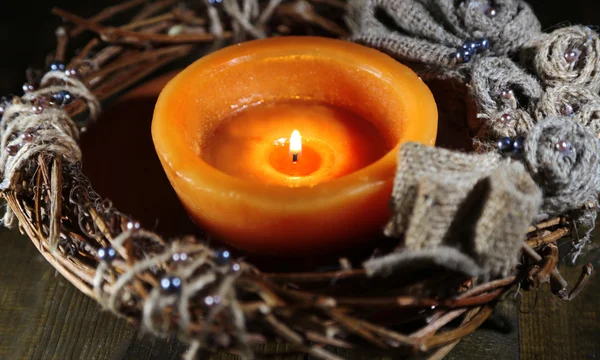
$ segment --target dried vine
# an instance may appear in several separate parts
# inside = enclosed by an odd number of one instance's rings
[[[300,349],[320,359],[340,359],[324,346],[348,348],[369,347],[396,353],[433,352],[433,357],[445,354],[464,336],[472,332],[488,318],[495,303],[513,286],[519,284],[524,290],[547,282],[560,299],[569,300],[578,295],[591,273],[591,265],[586,265],[577,284],[570,291],[556,268],[558,261],[557,241],[571,232],[571,223],[565,218],[552,219],[529,229],[517,275],[485,282],[435,268],[382,278],[368,276],[363,268],[354,268],[342,260],[339,270],[326,272],[264,274],[251,264],[231,259],[228,251],[210,249],[199,239],[188,238],[168,240],[142,228],[135,220],[119,212],[94,192],[79,163],[57,151],[38,151],[3,187],[2,194],[8,205],[7,225],[13,215],[41,253],[62,275],[84,293],[115,313],[158,334],[166,334],[176,331],[192,345],[186,357],[191,358],[200,350],[225,349],[251,359],[251,344],[277,339],[296,344]],[[130,86],[160,68],[201,50],[248,38],[303,33],[344,37],[348,35],[342,17],[346,4],[336,0],[311,0],[258,2],[253,0],[193,3],[173,0],[163,0],[144,5],[146,1],[130,0],[85,19],[60,9],[52,11],[71,25],[56,32],[58,43],[50,71],[66,75],[38,84],[32,78],[30,94],[2,105],[4,115],[21,105],[22,111],[64,111],[73,118],[85,120],[77,123],[80,129],[85,129],[87,119],[96,112],[85,97],[69,92],[69,102],[57,96],[71,79],[82,83],[99,100],[104,100]],[[97,35],[66,64],[68,45],[86,30]],[[27,127],[21,130],[21,140],[33,142],[46,131],[43,121],[39,128]],[[116,14],[130,14],[130,22],[122,25],[109,24]],[[457,327],[446,326],[460,316],[463,320]]]

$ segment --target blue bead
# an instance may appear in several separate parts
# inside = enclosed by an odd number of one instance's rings
[[[111,247],[104,247],[97,250],[97,256],[100,261],[104,261],[108,263],[112,262],[116,257],[117,255],[116,250]]]
[[[491,45],[490,40],[486,38],[483,38],[478,40],[478,44],[479,44],[478,48],[478,52],[484,52],[490,49]]]
[[[181,289],[182,284],[182,280],[178,277],[174,276],[165,276],[167,277],[163,277],[160,281],[160,286],[163,291],[169,293],[176,293],[180,291]]]
[[[525,137],[523,136],[519,136],[515,138],[513,142],[513,151],[515,154],[519,154],[523,152],[524,150]]]
[[[52,71],[65,71],[66,68],[64,63],[60,61],[53,61],[49,66],[49,70]]]
[[[227,263],[228,263],[231,258],[231,254],[228,250],[224,249],[217,250],[215,260],[218,265],[223,265]]]
[[[512,151],[513,151],[514,146],[513,141],[510,137],[504,137],[499,139],[497,144],[498,150],[502,153],[508,153]]]
[[[52,96],[52,103],[53,103],[60,106],[69,104],[73,101],[74,97],[73,96],[69,91],[65,90],[62,90]]]
[[[468,63],[471,59],[472,55],[470,51],[464,49],[460,49],[455,53],[455,57],[458,62],[461,63]]]
[[[475,40],[467,40],[463,43],[462,47],[463,49],[468,51],[471,53],[477,53],[480,46],[480,45],[479,41]]]

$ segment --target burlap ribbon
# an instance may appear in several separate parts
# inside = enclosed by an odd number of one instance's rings
[[[524,162],[532,176],[544,191],[544,200],[539,218],[544,218],[565,213],[583,207],[596,208],[598,201],[598,194],[600,190],[600,142],[595,134],[591,133],[580,123],[565,117],[550,117],[537,124],[529,134],[525,143]]]
[[[587,129],[598,137],[600,137],[600,96],[596,93],[585,87],[570,85],[571,84],[549,88],[544,92],[535,110],[535,119],[539,121],[545,118],[558,116],[567,117],[584,125]]]
[[[409,142],[401,148],[398,159],[398,167],[392,197],[393,216],[385,230],[386,235],[395,237],[404,236],[404,249],[396,258],[395,266],[402,261],[415,261],[422,257],[433,257],[437,248],[440,256],[447,256],[449,249],[462,256],[453,256],[454,261],[439,262],[470,274],[498,276],[507,274],[514,268],[524,233],[541,205],[541,192],[522,165],[494,153],[482,154],[466,154]],[[369,268],[377,267],[377,262],[369,262]],[[476,269],[471,263],[478,264]],[[378,271],[387,270],[380,267]]]
[[[526,135],[534,126],[534,118],[530,115],[537,104],[542,93],[542,89],[538,81],[532,76],[528,74],[510,59],[502,57],[487,57],[479,60],[473,64],[471,79],[469,83],[470,95],[476,107],[469,112],[469,123],[475,134],[475,147],[478,152],[494,150],[496,141],[502,137],[514,137]]]
[[[518,0],[498,0],[492,5],[484,1],[422,0],[351,0],[348,23],[353,33],[352,40],[379,49],[404,62],[415,63],[425,66],[423,71],[430,71],[440,76],[463,77],[469,64],[456,60],[456,53],[466,41],[485,38],[489,40],[493,46],[489,50],[489,55],[505,55],[514,53],[540,33],[541,26],[530,7],[525,2]]]
[[[409,144],[401,149],[392,203],[394,215],[385,231],[389,236],[404,237],[404,249],[385,258],[373,260],[364,265],[372,273],[388,273],[391,267],[410,262],[427,260],[471,274],[476,273],[492,276],[507,274],[513,268],[527,226],[533,221],[557,215],[571,213],[575,221],[590,223],[595,217],[600,189],[600,96],[600,41],[597,33],[585,26],[568,26],[545,34],[529,6],[522,0],[500,0],[492,2],[477,0],[351,0],[348,18],[353,40],[385,52],[412,67],[431,86],[449,79],[467,85],[467,91],[454,94],[455,107],[440,107],[440,119],[461,121],[460,116],[448,116],[458,109],[465,109],[475,151],[482,155],[457,153]],[[496,145],[501,138],[513,138],[526,137],[524,152],[499,155]],[[482,39],[490,40],[490,49],[470,51],[468,58],[460,53]],[[433,89],[437,96],[449,96]]]
[[[543,34],[530,43],[523,47],[521,56],[528,67],[532,67],[536,74],[546,86],[557,86],[568,84],[584,87],[596,93],[600,90],[600,40],[596,32],[586,26],[570,26],[555,30],[548,34]]]

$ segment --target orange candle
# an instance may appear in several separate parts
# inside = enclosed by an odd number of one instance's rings
[[[397,149],[403,142],[414,141],[434,145],[437,128],[437,110],[431,92],[414,72],[381,52],[346,41],[312,37],[282,37],[243,43],[220,50],[197,61],[177,75],[162,91],[155,108],[152,131],[155,147],[168,178],[191,217],[201,227],[232,245],[250,252],[298,255],[344,248],[354,241],[368,239],[379,232],[389,217],[388,204],[395,170]]]
[[[323,182],[344,176],[367,166],[384,156],[395,144],[384,137],[370,122],[344,109],[303,101],[292,101],[252,106],[232,114],[222,122],[205,142],[201,151],[204,160],[211,166],[237,178],[266,184],[292,187],[313,186]]]

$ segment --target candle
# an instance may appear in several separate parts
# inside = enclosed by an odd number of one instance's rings
[[[431,92],[412,71],[381,52],[345,41],[312,37],[285,37],[246,42],[217,51],[195,62],[175,77],[162,91],[155,108],[152,131],[155,147],[169,180],[192,219],[204,229],[235,246],[251,252],[300,255],[313,252],[341,249],[358,240],[367,240],[380,231],[389,216],[388,204],[394,176],[397,150],[401,143],[411,140],[433,145],[437,129],[437,112]]]
[[[311,186],[349,174],[369,165],[385,155],[395,144],[384,137],[370,122],[344,109],[302,101],[294,101],[253,106],[232,114],[219,125],[204,144],[200,151],[204,160],[211,166],[237,178],[266,184],[292,187]]]

